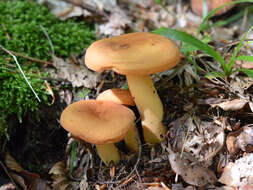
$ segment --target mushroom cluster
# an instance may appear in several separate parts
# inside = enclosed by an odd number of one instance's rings
[[[97,152],[104,163],[108,165],[112,161],[117,164],[120,159],[119,152],[114,143],[124,140],[126,145],[131,152],[138,152],[139,146],[137,136],[138,135],[135,124],[135,116],[132,110],[127,107],[136,105],[141,116],[144,139],[148,143],[157,143],[161,142],[166,131],[166,127],[162,124],[163,114],[163,106],[151,79],[150,75],[159,72],[173,68],[179,61],[179,49],[174,42],[167,38],[159,35],[145,32],[137,32],[95,41],[86,51],[85,62],[86,66],[94,71],[101,72],[108,69],[111,69],[120,74],[126,75],[127,82],[130,90],[116,89],[106,90],[98,96],[96,100],[82,100],[69,105],[63,112],[60,119],[61,125],[75,137],[77,138],[96,145]]]
[[[141,117],[144,137],[145,141],[149,143],[157,143],[161,142],[166,130],[164,125],[162,124],[163,114],[163,106],[151,79],[150,75],[156,73],[172,68],[179,62],[180,54],[179,49],[174,42],[167,38],[160,35],[144,32],[135,32],[137,33],[132,33],[100,40],[93,43],[86,51],[85,62],[86,66],[92,70],[99,72],[103,72],[104,70],[111,69],[120,74],[126,75],[127,80],[131,95],[132,95]]]

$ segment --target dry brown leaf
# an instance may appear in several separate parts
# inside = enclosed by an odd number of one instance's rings
[[[111,36],[117,36],[125,33],[125,29],[131,24],[131,20],[126,13],[117,6],[116,6],[110,16],[108,22],[103,23],[97,26],[97,30],[100,35]]]
[[[48,91],[52,98],[52,100],[51,104],[54,104],[55,98],[54,93],[50,85],[46,80],[45,83],[47,88],[47,92]]]
[[[248,102],[248,101],[244,99],[238,98],[239,99],[235,99],[230,101],[223,102],[218,104],[214,104],[210,105],[213,107],[217,107],[217,106],[221,108],[226,111],[236,111],[242,109]]]
[[[172,168],[174,172],[181,176],[186,183],[197,186],[203,186],[210,183],[211,184],[215,183],[217,179],[216,178],[215,174],[210,170],[206,168],[202,167],[196,163],[195,165],[191,165],[189,161],[183,158],[180,158],[180,155],[171,151],[169,154],[169,160]]]
[[[230,153],[230,154],[234,155],[240,151],[240,150],[250,152],[250,149],[252,152],[253,142],[253,125],[247,125],[237,130],[239,131],[229,133],[229,134],[226,141],[227,148]]]
[[[0,186],[0,190],[9,190],[14,189],[15,190],[16,189],[14,185],[11,183],[7,183],[9,184],[5,184]]]
[[[49,186],[47,185],[46,181],[45,181],[40,178],[36,178],[38,179],[33,180],[33,182],[29,185],[28,190],[50,190]]]
[[[200,165],[207,167],[212,164],[212,159],[222,148],[224,144],[225,140],[225,136],[223,128],[219,126],[213,122],[206,121],[202,121],[201,118],[196,115],[193,117],[186,115],[181,117],[170,124],[170,135],[171,143],[173,146],[173,150],[177,150],[177,152],[181,152],[183,150],[187,153],[191,155],[196,160],[202,164]]]
[[[58,175],[65,175],[65,165],[63,161],[58,161],[60,162],[56,162],[52,168],[50,169],[49,174]]]
[[[59,188],[61,190],[71,190],[72,188],[71,182],[69,180],[66,175],[65,169],[65,165],[63,161],[56,162],[49,172],[49,174],[52,174],[53,182],[53,187],[55,188]]]
[[[95,88],[100,81],[100,76],[98,73],[90,71],[83,65],[75,65],[68,59],[64,60],[60,58],[53,56],[53,65],[56,69],[57,70],[55,73],[55,70],[51,70],[50,73],[51,77],[56,78],[61,78],[70,81],[74,87],[79,87],[83,86],[87,88]]]
[[[21,186],[23,190],[27,190],[27,184],[26,186],[24,178],[19,175],[15,174],[14,172],[10,172],[11,177],[12,177],[15,182],[16,183]]]
[[[243,61],[242,66],[242,68],[251,69],[253,69],[253,62]]]
[[[22,172],[24,172],[24,170],[16,161],[8,152],[5,157],[5,162],[7,167],[12,170],[19,173]]]
[[[236,187],[242,187],[248,184],[253,184],[253,153],[250,153],[245,156],[237,160],[233,163],[232,162],[228,163],[226,167],[225,166],[224,171],[222,175],[218,181],[226,185]]]

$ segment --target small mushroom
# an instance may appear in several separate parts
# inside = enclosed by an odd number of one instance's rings
[[[126,89],[114,88],[112,89],[110,89],[106,90],[99,94],[96,100],[109,101],[120,104],[125,105],[131,106],[135,106],[135,104],[133,98],[130,93],[130,91]],[[131,152],[138,152],[139,148],[139,144],[137,138],[138,133],[137,132],[136,128],[132,128],[134,129],[130,129],[127,135],[124,140],[126,145]]]
[[[111,101],[119,104],[131,106],[135,106],[135,103],[132,96],[131,95],[130,91],[126,89],[114,88],[113,89],[109,89],[104,91],[97,96],[96,100]]]
[[[207,7],[207,11],[209,12],[217,8],[222,5],[233,1],[234,0],[206,0]],[[191,0],[191,7],[194,13],[195,13],[200,16],[204,15],[203,14],[203,0]],[[226,12],[231,9],[234,5],[230,5],[223,8],[214,14],[216,15],[220,15]]]
[[[87,67],[95,71],[100,72],[109,69],[111,69],[120,74],[126,75],[129,88],[141,116],[144,136],[145,141],[149,143],[156,143],[161,142],[162,138],[166,131],[165,127],[162,123],[163,115],[163,106],[151,79],[150,75],[159,72],[170,69],[176,65],[179,61],[180,56],[179,49],[174,42],[167,38],[159,35],[145,32],[137,32],[100,40],[95,42],[86,50],[85,63]]]
[[[96,145],[97,151],[100,157],[107,166],[112,160],[116,164],[120,161],[120,156],[118,150],[114,144],[124,139],[127,135],[135,126],[134,122],[135,120],[135,116],[132,110],[126,107],[119,104],[113,102],[94,100],[81,100],[70,105],[62,112],[60,120],[62,127],[71,133],[74,137]]]

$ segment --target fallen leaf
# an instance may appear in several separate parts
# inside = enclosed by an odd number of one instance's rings
[[[236,111],[242,109],[248,102],[248,101],[244,99],[238,98],[239,99],[235,99],[230,101],[223,102],[218,104],[214,104],[210,105],[213,107],[217,107],[217,106],[221,108],[226,111]]]
[[[186,183],[197,186],[204,186],[207,184],[214,184],[216,181],[217,180],[215,174],[210,170],[206,168],[202,167],[196,163],[194,164],[196,165],[191,165],[189,161],[183,158],[180,158],[180,155],[171,151],[169,154],[169,159],[171,166],[172,170],[177,174],[181,176]]]
[[[55,98],[54,93],[50,85],[46,80],[45,83],[47,88],[47,92],[48,91],[52,98],[51,105],[54,104]]]
[[[49,174],[52,174],[53,182],[53,187],[62,190],[71,190],[72,188],[71,182],[69,180],[66,174],[65,169],[65,165],[63,161],[58,161],[60,162],[56,162],[52,168],[50,169]]]
[[[55,78],[59,78],[70,81],[71,82],[73,87],[79,87],[83,86],[87,88],[95,88],[100,81],[101,80],[100,75],[101,74],[88,70],[88,68],[83,65],[75,65],[71,63],[69,59],[64,60],[60,58],[53,56],[53,65],[56,69],[57,71],[55,72],[54,70],[50,70],[50,73],[51,77]]]
[[[126,30],[127,26],[131,24],[131,19],[127,16],[125,12],[120,9],[119,7],[115,7],[109,18],[109,21],[101,24],[97,26],[97,30],[100,35],[111,36],[117,36],[125,33],[125,28]]]
[[[248,152],[251,150],[252,152],[253,142],[253,125],[247,125],[241,128],[237,131],[229,133],[229,134],[226,141],[227,148],[230,153],[230,154],[234,155],[240,151],[240,150]]]
[[[24,171],[24,170],[16,161],[8,152],[5,156],[5,162],[7,167],[12,170],[19,173]]]
[[[224,144],[225,140],[225,136],[223,128],[216,124],[215,125],[215,121],[211,122],[207,121],[202,121],[200,117],[196,115],[192,117],[186,114],[186,115],[174,121],[170,125],[170,131],[169,136],[170,134],[171,143],[173,146],[173,150],[177,150],[179,153],[183,150],[190,155],[204,166],[207,167],[212,164],[212,159],[222,148]]]
[[[253,184],[253,153],[250,153],[245,156],[237,160],[233,163],[234,162],[229,162],[224,169],[224,171],[218,181],[226,185],[236,187],[242,187],[248,184]]]

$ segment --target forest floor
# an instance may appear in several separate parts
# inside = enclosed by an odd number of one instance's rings
[[[119,164],[106,166],[99,158],[93,145],[75,140],[59,124],[60,115],[65,108],[72,103],[84,99],[94,99],[103,91],[112,88],[123,88],[127,86],[126,78],[112,71],[106,71],[100,74],[87,69],[84,62],[84,54],[64,59],[55,56],[52,61],[55,72],[49,66],[42,69],[61,82],[49,84],[55,89],[53,95],[54,101],[51,106],[42,105],[39,111],[40,121],[35,121],[33,113],[28,113],[21,124],[13,116],[12,125],[22,125],[10,132],[11,140],[0,145],[1,152],[5,154],[5,158],[1,163],[1,172],[0,179],[10,181],[8,185],[0,186],[0,190],[11,189],[25,189],[32,190],[43,189],[66,190],[70,189],[77,190],[94,189],[98,190],[115,189],[176,190],[205,189],[230,190],[235,189],[248,190],[253,189],[253,77],[252,69],[253,65],[253,48],[252,43],[253,33],[250,29],[253,25],[252,3],[241,3],[221,15],[209,18],[202,29],[203,18],[193,12],[189,1],[120,0],[96,1],[88,2],[66,0],[60,2],[56,1],[44,0],[43,4],[49,6],[52,12],[63,20],[77,16],[79,20],[95,24],[97,38],[111,37],[131,32],[143,31],[148,32],[155,30],[162,35],[167,35],[166,31],[156,30],[161,28],[169,28],[184,32],[198,39],[196,43],[190,44],[191,39],[184,35],[175,34],[175,41],[181,49],[181,59],[179,64],[170,70],[159,73],[152,76],[153,81],[164,107],[164,113],[163,124],[167,127],[167,132],[162,143],[154,145],[145,144],[142,136],[139,154],[129,154],[123,142],[118,144],[122,157]],[[230,71],[216,55],[220,54],[225,64],[231,63]],[[142,123],[137,115],[136,125],[140,128]],[[207,45],[213,49],[214,55],[210,49],[204,49]]]

